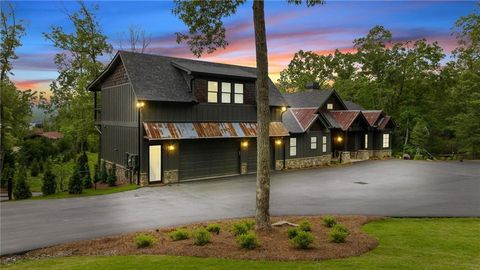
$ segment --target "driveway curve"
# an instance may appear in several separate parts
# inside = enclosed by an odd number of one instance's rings
[[[182,224],[215,219],[251,216],[254,214],[255,198],[255,174],[207,181],[185,183],[162,187],[147,187],[132,191],[102,196],[65,199],[24,201],[1,203],[1,228],[0,251],[1,255],[20,252],[66,242],[105,236],[156,227]],[[277,173],[272,175],[271,186],[271,215],[348,214],[377,215],[410,217],[415,216],[430,217],[447,216],[451,217],[480,216],[480,162],[438,162],[390,160],[358,162],[350,166],[303,170]]]

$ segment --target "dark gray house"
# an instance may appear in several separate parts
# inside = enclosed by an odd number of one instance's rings
[[[100,137],[100,157],[109,164],[116,163],[119,169],[117,173],[122,180],[132,180],[147,183],[161,182],[166,183],[222,176],[250,173],[256,171],[256,91],[255,87],[256,73],[253,68],[168,57],[119,51],[103,73],[88,86],[88,90],[93,91],[95,95],[95,118]],[[271,117],[270,127],[272,168],[282,169],[284,158],[284,142],[288,140],[289,132],[282,122],[282,114],[288,105],[271,80],[269,92]]]

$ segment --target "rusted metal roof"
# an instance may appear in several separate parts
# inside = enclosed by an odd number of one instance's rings
[[[232,123],[217,123],[213,122],[191,123],[170,123],[148,122],[143,123],[147,135],[146,137],[150,140],[184,139],[211,138],[234,138],[257,137],[257,123],[251,123],[242,122]],[[288,130],[285,127],[282,122],[270,122],[270,136],[273,137],[289,136]]]
[[[42,136],[47,138],[50,139],[54,140],[61,139],[64,137],[63,133],[56,131],[52,131],[48,132],[44,132],[39,134],[39,136]]]
[[[385,116],[385,117],[381,119],[378,125],[378,129],[381,130],[387,129],[386,128],[389,122],[393,122],[391,123],[394,124],[392,119],[391,116]]]
[[[343,111],[330,111],[331,115],[340,126],[340,128],[344,131],[348,130],[353,123],[361,114],[361,111],[345,110]]]
[[[290,109],[293,115],[301,126],[304,131],[306,131],[314,121],[314,120],[318,118],[318,114],[316,114],[317,110],[317,108],[290,108]]]
[[[370,111],[362,111],[362,113],[368,121],[369,125],[373,127],[378,121],[380,117],[383,113],[381,110],[375,110]]]

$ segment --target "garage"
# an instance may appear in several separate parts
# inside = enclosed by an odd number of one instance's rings
[[[179,181],[199,179],[210,177],[214,177],[232,175],[236,175],[240,173],[239,165],[240,163],[239,158],[240,142],[235,139],[194,139],[190,140],[183,140],[180,145],[179,176]]]

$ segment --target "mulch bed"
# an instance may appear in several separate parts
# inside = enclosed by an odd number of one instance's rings
[[[32,259],[71,256],[102,256],[125,255],[163,255],[186,256],[209,257],[235,259],[264,260],[290,261],[311,260],[319,260],[357,256],[373,249],[378,245],[378,241],[374,238],[361,231],[361,226],[371,221],[380,219],[379,217],[357,216],[339,216],[335,218],[351,232],[344,243],[330,243],[328,235],[330,228],[324,227],[320,216],[287,216],[282,217],[272,217],[272,222],[284,220],[298,224],[302,219],[306,219],[312,224],[312,232],[315,238],[312,248],[304,250],[294,248],[287,236],[287,225],[273,228],[271,232],[261,232],[257,233],[261,246],[253,250],[247,250],[239,248],[230,229],[232,224],[240,220],[225,220],[211,221],[221,226],[221,233],[212,235],[212,242],[204,246],[195,246],[192,239],[173,241],[167,234],[176,228],[172,227],[100,238],[92,240],[79,241],[35,250],[19,255],[0,258],[3,263],[20,259]],[[153,246],[146,248],[137,248],[134,242],[135,236],[141,233],[146,233],[156,237],[157,241]],[[190,230],[209,224],[211,222],[196,223],[180,227]]]

